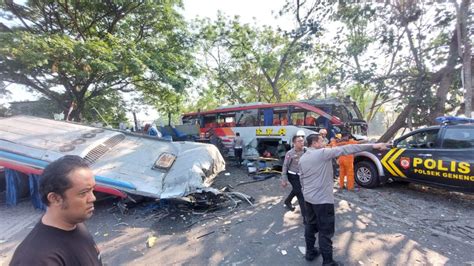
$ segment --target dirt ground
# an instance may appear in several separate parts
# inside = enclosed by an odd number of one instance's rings
[[[280,188],[278,180],[272,178],[264,181],[239,185],[243,181],[251,181],[245,169],[228,166],[226,171],[220,174],[213,187],[220,188],[227,186],[251,196],[255,199],[253,206],[242,201],[236,207],[230,201],[227,207],[214,211],[191,210],[184,205],[168,201],[156,202],[142,202],[122,213],[113,199],[102,200],[96,204],[96,212],[87,224],[101,251],[104,264],[112,265],[292,265],[321,264],[322,258],[307,263],[304,258],[304,243],[302,218],[298,208],[293,212],[287,211],[282,203],[289,190]],[[361,189],[356,192],[336,192],[336,234],[333,239],[335,258],[347,265],[474,265],[474,196],[412,185],[393,183],[376,189]],[[27,200],[15,207],[5,207],[4,194],[0,194],[0,265],[8,264],[15,248],[41,216],[41,212],[33,209]]]

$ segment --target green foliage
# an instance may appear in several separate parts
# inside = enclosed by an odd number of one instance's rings
[[[439,78],[431,78],[440,75],[440,69],[446,65],[449,51],[445,48],[450,45],[453,28],[453,9],[436,4],[427,6],[422,3],[410,5],[399,2],[381,4],[371,3],[349,4],[341,1],[330,6],[334,11],[328,20],[322,22],[322,28],[332,30],[323,32],[315,51],[315,62],[318,67],[317,84],[326,91],[336,91],[339,96],[349,94],[355,99],[368,120],[373,119],[383,106],[389,104],[396,110],[401,111],[409,104],[414,106],[410,119],[416,124],[428,123],[429,115],[435,112],[435,103],[440,100],[434,95],[440,87]],[[447,101],[447,109],[458,99],[455,86],[451,86]],[[317,5],[320,1],[309,1],[307,9]]]
[[[120,122],[124,122],[127,121],[126,112],[126,106],[121,96],[117,92],[113,91],[104,95],[99,96],[91,99],[87,102],[84,109],[83,116],[84,120],[91,122],[99,122],[110,125],[115,128],[117,128]]]
[[[170,92],[183,92],[186,87],[190,85],[190,77],[197,75],[193,63],[192,49],[185,22],[176,9],[182,6],[180,1],[79,1],[28,1],[24,6],[10,1],[5,1],[1,7],[3,17],[11,17],[17,19],[17,25],[0,31],[0,70],[0,79],[7,82],[22,84],[41,93],[66,108],[74,101],[78,105],[73,117],[79,119],[89,100],[119,91],[141,91],[154,97],[159,97],[162,92],[167,98]],[[115,98],[115,94],[102,99]],[[26,22],[21,24],[19,19]]]
[[[202,69],[206,84],[199,92],[203,98],[197,103],[197,107],[208,107],[218,105],[259,101],[274,102],[295,100],[300,92],[312,84],[313,77],[308,70],[305,58],[312,49],[303,37],[311,33],[310,29],[300,35],[292,35],[277,31],[268,26],[258,27],[240,23],[238,18],[227,19],[223,14],[219,14],[217,20],[213,22],[206,20],[196,21],[201,26],[196,30],[201,38],[199,40],[203,61]],[[212,91],[215,97],[209,97]]]
[[[350,95],[353,100],[355,100],[363,116],[366,117],[368,112],[370,108],[370,105],[373,100],[374,97],[372,92],[367,89],[367,86],[365,86],[361,84],[356,84],[349,88],[348,95]]]

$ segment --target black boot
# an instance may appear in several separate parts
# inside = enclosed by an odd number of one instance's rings
[[[308,261],[312,261],[320,255],[320,253],[318,249],[317,248],[309,249],[307,248],[305,256],[305,259]]]
[[[292,199],[288,198],[284,201],[284,206],[291,211],[294,211],[295,209],[292,205],[291,200]]]

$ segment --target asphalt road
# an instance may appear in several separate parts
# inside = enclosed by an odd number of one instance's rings
[[[298,208],[292,213],[283,208],[282,202],[289,190],[280,188],[278,180],[270,179],[260,182],[238,185],[239,182],[251,180],[243,168],[228,167],[228,171],[221,173],[214,186],[220,188],[231,185],[233,189],[251,196],[255,199],[253,206],[243,201],[236,206],[230,200],[223,208],[213,211],[193,210],[184,204],[173,202],[144,202],[130,207],[123,214],[113,199],[107,199],[97,203],[96,214],[86,223],[102,253],[103,262],[108,265],[290,265],[322,264],[321,257],[312,262],[306,262],[303,255],[304,245],[302,218]],[[452,265],[472,264],[474,260],[474,196],[410,185],[390,184],[376,189],[361,189],[357,192],[336,192],[336,234],[333,240],[335,258],[347,265],[413,265],[417,264]],[[33,210],[30,203],[25,201],[15,208],[6,208],[3,197],[0,202],[0,265],[8,263],[16,247],[40,217],[41,212]]]

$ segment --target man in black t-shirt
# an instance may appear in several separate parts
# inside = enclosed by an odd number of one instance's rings
[[[99,251],[92,237],[82,222],[90,218],[93,214],[95,197],[93,191],[95,184],[94,176],[87,163],[81,157],[68,155],[53,162],[46,167],[40,180],[40,192],[42,200],[48,207],[46,213],[15,251],[10,265],[102,265]]]

